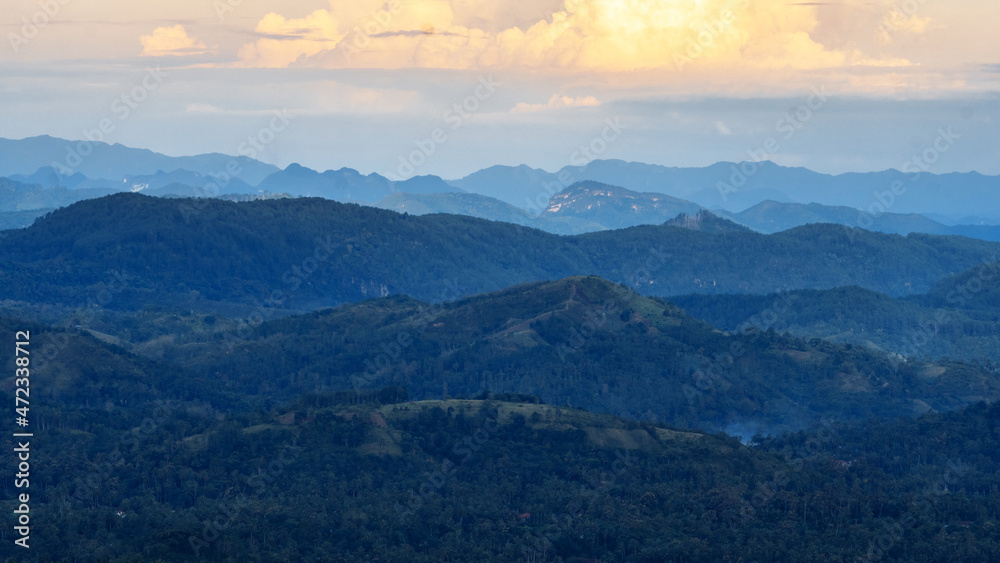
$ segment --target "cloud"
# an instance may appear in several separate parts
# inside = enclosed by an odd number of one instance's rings
[[[595,107],[602,104],[594,96],[578,97],[561,96],[556,94],[549,99],[547,103],[541,104],[518,103],[511,111],[511,113],[530,113],[556,109],[579,107]]]
[[[894,6],[890,11],[881,18],[876,30],[876,39],[879,44],[886,45],[894,43],[896,34],[912,34],[917,35],[925,33],[930,27],[933,21],[930,17],[921,17],[913,13],[905,14]]]
[[[909,33],[920,34],[926,32],[932,22],[931,18],[922,18],[916,15],[906,15],[898,11],[894,10],[883,19],[883,23],[887,26]]]
[[[216,114],[225,113],[225,110],[217,106],[206,103],[191,102],[186,104],[185,109],[186,114],[187,113]]]
[[[281,101],[257,99],[251,103],[235,104],[230,99],[222,99],[217,95],[213,98],[191,101],[184,106],[184,112],[190,114],[251,117],[272,115],[276,106],[297,116],[312,117],[338,115],[358,116],[364,114],[369,114],[382,116],[411,110],[420,101],[417,92],[395,88],[374,88],[360,87],[352,84],[328,81],[311,81],[308,89],[296,90],[294,94],[281,96]]]
[[[561,8],[530,24],[491,31],[476,26],[482,19],[469,16],[468,0],[412,0],[408,2],[372,0],[361,0],[318,11],[300,20],[288,20],[277,14],[269,14],[256,27],[262,38],[240,50],[240,58],[246,66],[298,66],[328,68],[428,68],[474,70],[511,69],[619,72],[658,70],[676,71],[696,67],[711,69],[782,69],[805,70],[854,66],[863,61],[866,66],[904,66],[910,63],[902,59],[878,59],[827,46],[813,38],[822,3],[789,4],[786,0],[600,0],[565,0]],[[915,31],[927,28],[926,20],[911,15],[901,25]],[[457,17],[455,7],[461,5],[464,18]]]
[[[289,19],[275,13],[269,13],[257,24],[255,32],[262,37],[255,42],[244,45],[238,53],[241,63],[246,66],[281,68],[288,66],[302,56],[310,56],[335,47],[346,35],[339,31],[340,24],[331,12],[324,10],[318,10],[303,18]]]
[[[885,57],[876,59],[867,57],[859,50],[855,50],[852,55],[851,62],[851,66],[861,66],[889,68],[894,67],[906,67],[913,66],[913,63],[906,59],[900,58]]]
[[[726,136],[731,136],[734,134],[731,130],[724,122],[720,121],[715,121],[714,125],[716,129],[721,135]]]
[[[151,35],[145,35],[140,38],[143,49],[141,56],[182,56],[204,54],[208,48],[203,42],[189,36],[183,25],[176,25],[172,27],[160,27],[154,30]]]

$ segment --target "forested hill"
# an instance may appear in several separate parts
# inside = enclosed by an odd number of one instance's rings
[[[192,401],[150,405],[145,419],[133,420],[81,409],[72,412],[75,424],[45,432],[46,462],[32,467],[32,515],[47,524],[33,530],[31,554],[17,553],[17,561],[59,561],[85,558],[96,561],[478,561],[487,562],[536,561],[821,561],[994,562],[1000,557],[999,440],[1000,408],[978,405],[952,415],[863,427],[826,426],[820,433],[768,440],[762,448],[749,448],[730,438],[637,423],[500,396],[466,400],[345,404],[335,395],[312,395],[278,409],[221,416]],[[7,455],[0,466],[13,475],[15,462]],[[15,547],[8,541],[0,555],[13,557]]]
[[[932,410],[945,411],[1000,397],[1000,374],[958,362],[893,362],[883,354],[860,347],[787,337],[768,330],[728,335],[688,316],[674,305],[595,277],[576,277],[552,282],[538,282],[436,306],[397,296],[267,322],[257,327],[236,327],[229,318],[207,323],[195,315],[154,318],[143,316],[148,324],[169,322],[170,338],[150,334],[149,339],[131,342],[135,324],[64,330],[0,319],[0,330],[32,330],[35,368],[47,376],[36,397],[49,407],[109,409],[122,413],[149,401],[196,399],[217,410],[230,411],[244,405],[273,405],[310,392],[399,387],[418,399],[477,395],[485,391],[535,394],[551,404],[566,405],[637,419],[748,436],[759,430],[773,432],[812,426],[825,417],[855,421],[913,415]],[[788,304],[775,299],[771,308],[785,309]],[[13,371],[3,387],[13,389]]]
[[[166,200],[134,194],[118,194],[58,209],[25,230],[11,231],[0,243],[0,286],[8,299],[84,304],[102,294],[112,293],[108,307],[140,308],[149,303],[186,305],[208,299],[306,310],[392,294],[406,294],[423,300],[437,300],[501,289],[517,283],[592,274],[630,285],[645,294],[664,296],[691,293],[765,293],[793,289],[856,285],[894,296],[923,292],[945,276],[956,274],[999,253],[1000,244],[955,237],[884,235],[829,225],[808,226],[773,235],[744,232],[709,233],[668,226],[646,226],[565,238],[510,224],[449,215],[413,216],[319,199],[288,199],[240,203],[212,200]]]
[[[688,427],[752,435],[755,430],[778,431],[808,427],[826,415],[849,421],[912,415],[931,410],[954,410],[972,402],[1000,398],[1000,377],[994,373],[958,363],[894,363],[881,354],[862,348],[785,337],[772,332],[728,335],[688,316],[663,299],[640,296],[625,287],[594,277],[575,277],[557,281],[528,284],[435,307],[406,298],[392,297],[268,322],[256,328],[158,347],[157,355],[247,397],[286,398],[317,389],[403,387],[415,398],[438,398],[445,394],[472,396],[484,391],[536,394],[551,404],[579,406],[588,410]]]
[[[836,342],[859,344],[909,357],[941,358],[948,357],[965,361],[983,361],[992,367],[1000,363],[1000,261],[982,264],[936,283],[929,292],[904,298],[896,298],[857,287],[846,287],[827,290],[797,290],[778,295],[697,295],[675,296],[670,299],[693,316],[724,330],[737,330],[750,326],[764,326],[806,338],[822,338]],[[771,309],[776,300],[789,303],[777,314]]]

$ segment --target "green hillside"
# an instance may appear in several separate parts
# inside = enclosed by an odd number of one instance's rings
[[[800,434],[748,447],[731,438],[620,420],[552,406],[494,399],[389,403],[375,401],[346,404],[336,395],[311,395],[277,409],[221,416],[190,401],[151,405],[140,423],[76,409],[82,428],[57,426],[45,432],[47,459],[31,477],[45,487],[33,494],[32,517],[47,524],[36,528],[31,556],[17,561],[63,560],[82,553],[94,561],[242,561],[249,560],[396,561],[728,561],[993,561],[1000,555],[999,508],[997,497],[999,408],[981,405],[953,415],[862,428],[832,424],[813,434]],[[4,457],[2,470],[15,471]]]
[[[949,358],[967,361],[983,361],[994,367],[1000,360],[1000,263],[988,263],[945,279],[934,285],[928,293],[904,298],[896,298],[856,287],[839,288],[820,291],[802,290],[766,296],[752,295],[733,295],[723,296],[689,295],[670,298],[690,314],[724,330],[737,331],[749,326],[771,328],[805,338],[821,338],[836,342],[857,344],[908,357]]]
[[[237,303],[263,308],[308,310],[381,296],[403,294],[434,301],[501,289],[519,283],[593,274],[634,287],[644,294],[664,296],[691,293],[758,293],[855,285],[896,296],[921,293],[948,275],[956,274],[999,253],[1000,245],[958,237],[894,236],[859,231],[851,240],[840,226],[814,225],[768,236],[749,232],[710,233],[669,226],[650,226],[563,237],[515,225],[449,215],[417,217],[319,199],[289,199],[243,202],[151,198],[135,194],[118,194],[57,210],[28,229],[12,232],[0,242],[0,284],[9,300],[81,306],[112,286],[114,297],[107,306],[137,311],[150,304],[200,309],[204,301]]]
[[[747,435],[757,430],[774,431],[802,428],[834,414],[851,420],[912,415],[931,410],[951,410],[979,400],[991,400],[1000,394],[1000,375],[958,363],[902,364],[868,349],[785,337],[773,332],[728,335],[683,314],[678,308],[660,299],[643,297],[624,287],[593,277],[529,284],[436,306],[397,296],[269,322],[241,331],[219,331],[211,340],[187,339],[157,347],[160,358],[226,383],[227,389],[255,397],[290,398],[308,391],[400,386],[418,399],[477,394],[484,391],[534,394],[551,404],[569,405],[630,418]]]

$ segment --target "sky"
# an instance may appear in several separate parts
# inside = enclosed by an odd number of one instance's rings
[[[937,151],[931,172],[971,171],[1000,175],[1000,38],[994,30],[1000,11],[997,0],[850,0],[822,2],[763,0],[364,0],[349,2],[321,0],[184,0],[132,2],[105,0],[6,0],[0,19],[0,137],[16,139],[38,135],[98,139],[180,156],[209,152],[245,154],[282,167],[294,162],[320,170],[350,168],[403,178],[423,173],[458,178],[490,165],[526,165],[552,170],[595,158],[614,158],[673,166],[705,166],[716,162],[763,159],[830,173],[898,168],[949,138],[948,151]]]

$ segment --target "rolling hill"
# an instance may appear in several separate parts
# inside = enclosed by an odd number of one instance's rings
[[[873,560],[991,562],[1000,554],[1000,506],[998,498],[1000,407],[978,403],[956,412],[852,424],[841,418],[824,419],[817,429],[743,444],[727,435],[688,430],[653,421],[639,422],[546,403],[531,395],[487,391],[473,398],[413,400],[399,387],[338,391],[315,390],[287,401],[224,404],[236,395],[229,381],[134,357],[87,336],[55,332],[54,343],[66,343],[43,369],[58,375],[44,384],[31,412],[45,437],[44,463],[31,464],[31,505],[32,521],[46,521],[31,532],[34,561],[69,559],[83,551],[94,559],[188,561],[193,559],[479,561],[545,560],[725,560],[740,556],[762,561]],[[463,336],[446,322],[468,318],[487,328],[499,317],[496,305],[530,308],[542,302],[523,298],[579,284],[592,291],[621,288],[592,278],[517,289],[450,307],[438,317],[449,340]],[[280,329],[309,319],[288,319],[261,327],[260,341],[289,345]],[[781,350],[781,340],[761,338],[749,354],[760,359]],[[45,333],[52,330],[0,318],[3,328]],[[273,388],[298,381],[295,375],[274,371],[268,374]],[[866,369],[865,355],[841,348],[846,364]],[[391,313],[396,299],[356,306]],[[15,456],[0,458],[0,470],[16,474]],[[933,385],[904,374],[898,387]],[[673,335],[704,339],[705,332],[675,330]],[[608,330],[623,337],[633,319]],[[429,342],[418,336],[411,349],[425,351]],[[6,399],[13,400],[9,378],[0,388]],[[335,312],[312,316],[325,324]]]
[[[121,286],[112,307],[140,309],[150,302],[196,307],[200,300],[253,304],[257,307],[307,310],[380,296],[406,294],[427,301],[497,290],[519,283],[593,274],[636,288],[643,294],[665,296],[692,293],[768,293],[798,289],[824,289],[855,285],[897,297],[925,292],[936,282],[981,263],[1000,252],[1000,245],[958,237],[911,235],[907,237],[857,231],[849,238],[841,226],[823,225],[807,226],[772,235],[743,232],[708,233],[670,226],[647,226],[562,237],[515,225],[453,215],[407,216],[379,209],[308,198],[231,202],[214,199],[162,199],[133,194],[116,194],[54,211],[25,230],[13,231],[0,243],[0,283],[9,299],[48,303],[84,304],[108,285]]]
[[[979,265],[969,270],[941,280],[926,293],[899,299],[857,287],[848,287],[825,290],[799,290],[767,296],[753,295],[697,295],[677,296],[670,299],[690,314],[724,330],[737,331],[750,327],[768,327],[804,338],[822,338],[829,341],[864,345],[894,356],[959,359],[980,362],[993,367],[1000,364],[1000,261]],[[785,303],[776,311],[775,303]]]
[[[162,347],[161,358],[197,373],[211,374],[228,388],[246,396],[291,397],[308,391],[399,386],[419,400],[448,394],[471,396],[487,391],[537,395],[550,404],[577,406],[592,411],[686,427],[745,434],[747,429],[775,431],[808,427],[824,416],[848,420],[889,418],[932,410],[952,410],[977,401],[1000,397],[1000,375],[961,364],[895,364],[883,355],[863,348],[797,340],[768,333],[728,335],[688,316],[664,300],[643,297],[619,285],[594,277],[529,284],[436,306],[398,296],[270,322],[201,341]],[[280,385],[272,381],[273,373],[285,374]],[[921,375],[932,370],[936,377]]]
[[[228,558],[249,560],[412,561],[471,560],[496,563],[521,560],[606,561],[723,561],[741,557],[759,561],[884,560],[920,562],[951,560],[986,563],[999,556],[997,488],[997,408],[979,405],[957,414],[859,428],[834,425],[816,433],[768,441],[765,447],[749,448],[730,438],[626,421],[507,397],[401,403],[371,400],[349,404],[335,396],[313,395],[275,410],[243,413],[222,420],[194,403],[171,403],[149,411],[142,427],[133,428],[83,410],[88,432],[52,431],[50,461],[34,470],[47,491],[33,500],[32,511],[50,523],[31,535],[52,559],[67,558],[81,551],[109,561],[139,553],[165,562]]]

